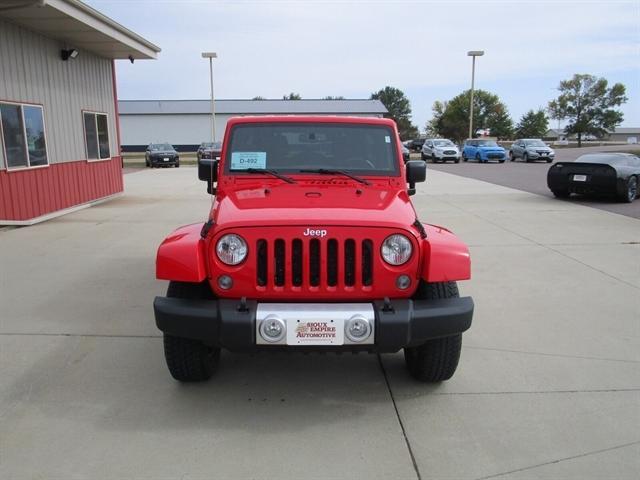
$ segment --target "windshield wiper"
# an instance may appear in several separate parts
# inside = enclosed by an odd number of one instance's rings
[[[281,174],[274,170],[270,169],[247,168],[247,169],[243,170],[249,173],[261,173],[271,175],[285,181],[286,182],[292,184],[297,183],[296,181],[289,177]]]
[[[363,178],[357,176],[349,172],[344,170],[334,169],[329,169],[320,168],[316,169],[304,169],[298,170],[302,173],[313,173],[331,175],[338,174],[346,176],[360,183],[367,185],[371,185],[371,182]]]

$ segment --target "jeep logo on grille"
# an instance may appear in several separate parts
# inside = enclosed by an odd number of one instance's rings
[[[313,229],[307,228],[303,233],[304,236],[321,237],[321,238],[326,236],[327,234],[327,230],[321,229]]]

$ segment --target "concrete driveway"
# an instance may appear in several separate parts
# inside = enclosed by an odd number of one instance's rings
[[[220,371],[210,383],[182,386],[171,379],[164,364],[161,339],[154,325],[151,302],[167,285],[154,279],[154,252],[161,239],[177,225],[204,221],[210,201],[193,168],[133,172],[125,177],[127,194],[119,199],[32,227],[0,231],[0,479],[55,478],[137,479],[150,478],[293,478],[420,479],[637,478],[640,462],[640,220],[436,171],[413,198],[423,221],[446,225],[471,245],[474,280],[460,284],[462,293],[474,296],[477,308],[473,327],[465,336],[460,369],[451,381],[433,387],[414,383],[404,369],[402,355],[328,355],[223,355]]]
[[[552,194],[547,185],[547,173],[550,167],[545,161],[527,163],[519,159],[515,162],[506,161],[502,164],[496,162],[484,163],[478,163],[474,161],[442,164],[429,163],[428,168],[476,179],[553,198]],[[617,198],[607,197],[597,197],[581,195],[572,195],[569,199],[561,200],[564,201],[592,207],[640,219],[640,201],[636,201],[630,204],[622,203]],[[575,161],[579,156],[590,153],[607,152],[632,152],[640,156],[640,146],[634,145],[588,147],[578,148],[560,148],[556,150],[556,161],[569,162]]]

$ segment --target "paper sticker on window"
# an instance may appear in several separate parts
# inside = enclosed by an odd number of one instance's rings
[[[385,136],[385,143],[391,143],[391,139],[390,136]]]
[[[266,152],[232,152],[231,159],[231,170],[245,170],[250,168],[265,169],[266,167]]]

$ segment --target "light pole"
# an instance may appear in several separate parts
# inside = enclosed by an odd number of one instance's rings
[[[475,61],[477,56],[483,56],[485,51],[468,51],[467,55],[472,57],[472,78],[471,82],[470,103],[469,126],[469,134],[468,138],[473,138],[473,121],[474,99],[474,91],[475,69]]]
[[[215,121],[215,108],[214,99],[213,76],[213,64],[212,62],[214,58],[217,58],[217,52],[203,52],[202,55],[203,58],[208,58],[210,66],[210,81],[211,103],[211,122],[212,138],[212,142],[215,142],[216,138]]]

